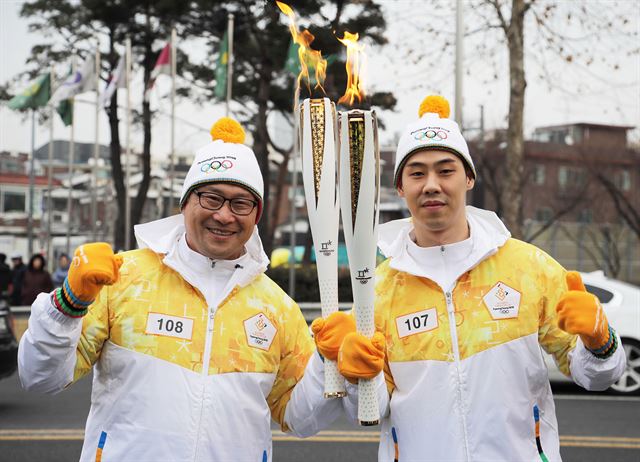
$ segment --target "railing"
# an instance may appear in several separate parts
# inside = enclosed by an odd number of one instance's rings
[[[307,323],[310,323],[314,319],[321,316],[321,307],[320,302],[302,302],[298,304]],[[28,317],[31,310],[31,306],[11,306],[11,312],[18,317]],[[352,303],[339,303],[339,310],[344,311],[351,309]]]

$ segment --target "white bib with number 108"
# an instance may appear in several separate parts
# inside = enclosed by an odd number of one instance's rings
[[[148,334],[166,336],[184,339],[191,340],[193,328],[193,318],[173,316],[160,313],[150,312],[149,311],[145,333]]]
[[[403,338],[412,335],[432,330],[438,327],[438,322],[436,308],[429,309],[397,317],[396,320],[396,325],[399,338]]]

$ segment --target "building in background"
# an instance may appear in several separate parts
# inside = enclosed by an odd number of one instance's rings
[[[638,233],[640,206],[640,150],[629,146],[626,133],[635,127],[582,123],[536,128],[531,139],[525,142],[525,174],[522,186],[523,200],[521,221],[524,225],[525,239],[542,248],[567,267],[583,271],[604,270],[608,275],[640,284],[640,245]],[[473,193],[472,201],[475,205],[496,211],[500,216],[505,199],[502,195],[506,149],[506,131],[500,130],[485,134],[484,139],[469,144],[478,165],[479,181]]]

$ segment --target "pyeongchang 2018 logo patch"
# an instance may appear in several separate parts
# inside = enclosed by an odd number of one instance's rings
[[[411,133],[414,139],[418,141],[426,142],[433,141],[438,142],[446,140],[448,136],[449,131],[447,129],[440,127],[426,127],[419,130],[417,130]]]
[[[199,162],[198,164],[201,172],[205,174],[210,174],[223,173],[228,171],[234,167],[234,162],[237,158],[230,156],[220,156],[218,157],[213,157]]]
[[[275,327],[266,315],[261,312],[244,321],[244,326],[247,342],[249,346],[268,351],[275,337],[277,331]]]
[[[521,293],[515,289],[507,285],[502,282],[498,282],[487,292],[483,298],[484,303],[488,310],[491,316],[494,320],[514,318],[518,317],[519,309],[521,298]]]

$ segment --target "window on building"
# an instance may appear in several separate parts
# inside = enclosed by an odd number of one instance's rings
[[[573,188],[580,187],[585,185],[587,177],[585,169],[580,167],[571,167],[561,166],[558,170],[558,183],[561,188]]]
[[[593,221],[593,213],[591,209],[584,209],[579,212],[578,217],[578,221],[582,223],[592,223]]]
[[[535,213],[535,217],[536,221],[542,222],[544,223],[548,222],[552,219],[553,213],[552,209],[548,207],[542,207],[538,209],[537,209]]]
[[[624,171],[619,172],[619,186],[622,191],[629,191],[631,188],[631,175],[629,171],[624,170]]]
[[[2,213],[15,212],[26,212],[26,200],[25,193],[18,192],[4,191],[2,194]]]
[[[566,187],[567,183],[567,178],[568,176],[567,171],[568,171],[567,167],[561,166],[558,171],[558,183],[561,188],[562,188]]]
[[[534,174],[534,183],[537,185],[544,185],[545,181],[545,166],[541,164],[537,164],[535,165]]]

